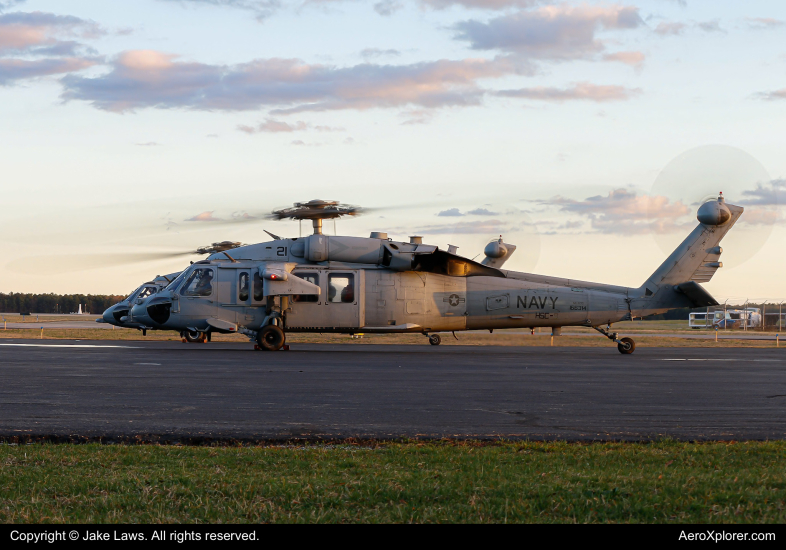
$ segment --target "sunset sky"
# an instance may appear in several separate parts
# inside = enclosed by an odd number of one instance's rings
[[[500,236],[519,247],[506,268],[638,287],[695,225],[697,205],[720,191],[747,211],[723,243],[725,265],[705,287],[719,300],[786,300],[786,217],[779,204],[786,199],[784,125],[786,118],[786,4],[770,1],[727,2],[664,0],[610,2],[553,2],[533,0],[139,0],[0,0],[0,183],[3,199],[0,292],[126,293],[154,275],[178,270],[199,256],[170,256],[216,241],[260,242],[268,238],[263,229],[285,236],[298,236],[298,223],[257,220],[249,224],[228,222],[319,197],[377,209],[359,218],[337,221],[337,232],[362,236],[380,230],[399,240],[415,234],[443,248],[452,243],[468,258],[481,253],[488,240]]]

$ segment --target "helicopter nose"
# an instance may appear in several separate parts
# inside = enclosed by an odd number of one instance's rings
[[[152,319],[148,316],[146,308],[146,304],[144,302],[141,304],[135,304],[130,311],[129,320],[133,320],[134,323],[138,323],[142,325],[149,326],[153,325]]]
[[[162,296],[154,295],[140,304],[135,305],[131,312],[134,322],[142,324],[149,327],[162,327],[169,319],[173,302],[169,296]]]
[[[117,326],[122,326],[120,319],[129,314],[129,309],[127,304],[123,303],[119,303],[112,306],[103,312],[101,321],[103,322]]]

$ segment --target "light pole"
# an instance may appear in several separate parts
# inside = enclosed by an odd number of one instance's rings
[[[724,302],[723,310],[724,314],[724,331],[726,330],[727,326],[727,316],[726,316],[728,297]]]
[[[783,301],[779,303],[779,332],[783,331],[782,330],[782,307]]]

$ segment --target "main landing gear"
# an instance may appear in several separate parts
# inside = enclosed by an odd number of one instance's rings
[[[593,328],[611,340],[617,343],[618,351],[623,354],[630,354],[634,352],[635,348],[635,341],[628,337],[622,338],[618,338],[618,333],[609,332],[610,326],[609,324],[606,329],[601,328],[597,326],[593,326]]]
[[[285,333],[281,328],[275,325],[267,325],[260,330],[257,335],[257,345],[259,349],[266,351],[276,351],[282,348],[285,344]]]
[[[428,339],[430,344],[435,346],[440,345],[441,341],[441,338],[439,334],[432,334],[428,336]]]

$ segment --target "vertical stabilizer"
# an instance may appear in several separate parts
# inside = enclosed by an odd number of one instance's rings
[[[706,203],[700,208],[697,217],[700,223],[649,278],[644,284],[647,294],[654,293],[660,288],[667,285],[676,285],[690,281],[707,282],[722,264],[719,260],[722,250],[719,243],[740,217],[744,211],[743,207],[726,204],[721,194],[718,200]]]

